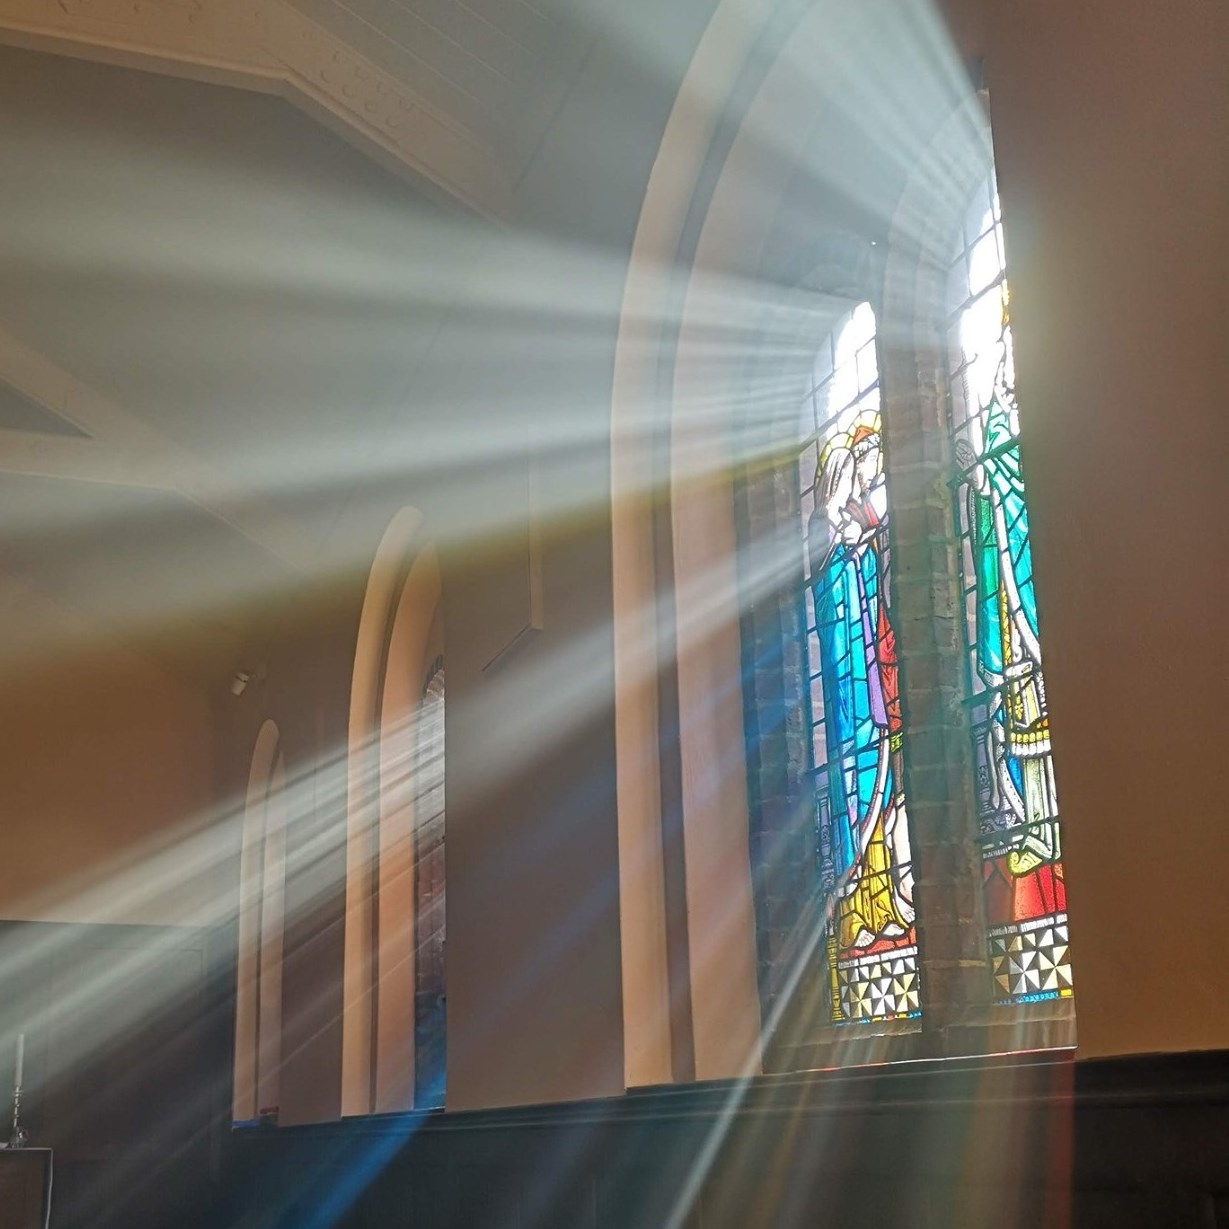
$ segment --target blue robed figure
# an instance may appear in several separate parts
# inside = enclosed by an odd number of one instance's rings
[[[913,919],[912,884],[901,767],[901,723],[895,638],[889,615],[886,498],[877,412],[864,411],[850,430],[832,440],[821,455],[816,485],[816,506],[808,526],[808,544],[821,662],[830,822],[828,857],[838,899],[836,933],[838,957],[880,944],[910,941]]]

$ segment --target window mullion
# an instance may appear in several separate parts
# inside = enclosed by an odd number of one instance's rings
[[[917,902],[922,1022],[927,1051],[934,1055],[969,1052],[962,1026],[991,1002],[987,967],[968,718],[962,699],[965,664],[962,631],[963,610],[951,502],[949,440],[946,426],[945,271],[915,266],[906,285],[886,284],[880,351],[884,405],[885,461],[893,534],[893,577],[902,706],[907,733],[905,769]]]

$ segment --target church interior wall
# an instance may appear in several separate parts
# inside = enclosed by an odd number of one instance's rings
[[[551,366],[514,368],[521,321],[479,314],[480,329],[444,322],[418,384],[423,399],[479,408],[475,430],[513,412],[573,428],[585,447],[536,469],[530,440],[500,470],[452,487],[380,493],[349,520],[344,552],[352,566],[326,587],[290,586],[242,659],[260,658],[263,676],[239,697],[184,681],[79,626],[55,604],[24,588],[4,606],[5,635],[20,647],[64,619],[79,653],[6,671],[1,723],[5,753],[5,856],[0,861],[0,915],[6,920],[174,927],[191,902],[59,910],[30,904],[67,875],[85,874],[240,797],[258,728],[271,717],[281,729],[288,780],[304,782],[302,820],[289,855],[281,1116],[287,1125],[329,1121],[341,1115],[345,878],[345,748],[354,649],[367,569],[395,508],[412,500],[446,523],[502,523],[508,531],[487,554],[440,545],[448,669],[449,1108],[475,1109],[618,1095],[624,1086],[607,454],[610,383],[627,250],[670,98],[687,56],[669,56],[634,103],[612,52],[563,110],[521,192],[545,229],[609,243],[584,269],[585,325],[569,324],[567,379],[550,390]],[[1217,922],[1228,898],[1218,755],[1227,733],[1216,648],[1223,637],[1222,503],[1226,233],[1222,14],[1201,2],[1064,5],[1042,0],[1027,7],[968,3],[953,7],[964,53],[981,58],[989,85],[1009,248],[1038,576],[1064,806],[1081,1057],[1229,1048],[1229,971]],[[230,1026],[219,1008],[187,1061],[213,1074]],[[600,112],[607,176],[581,176],[581,141]],[[669,46],[694,41],[705,15],[697,5],[680,14]],[[508,276],[544,278],[528,241]],[[636,169],[629,187],[616,173],[626,150]],[[589,515],[572,515],[578,473]],[[486,365],[467,361],[493,337]],[[545,274],[569,285],[566,262]],[[627,103],[625,128],[609,118]]]
[[[1023,456],[1035,508],[1036,566],[1054,712],[1055,764],[1069,821],[1066,827],[1080,1055],[1220,1048],[1229,1043],[1229,972],[1215,922],[1225,899],[1224,798],[1213,764],[1227,734],[1225,706],[1204,702],[1216,671],[1207,654],[1224,635],[1223,519],[1226,350],[1218,335],[1229,304],[1221,271],[1229,260],[1225,94],[1220,60],[1228,32],[1224,11],[1198,4],[1070,7],[1048,2],[1025,9],[988,7],[986,56],[1019,342],[1018,376],[1031,413],[1024,425]]]
[[[4,575],[5,699],[0,718],[5,755],[5,854],[0,871],[0,916],[13,920],[174,924],[193,911],[192,901],[175,900],[151,886],[142,891],[108,890],[108,877],[125,871],[171,834],[190,834],[209,822],[215,790],[215,735],[212,710],[203,690],[174,676],[20,578]],[[199,910],[222,886],[227,869],[215,864],[196,877],[176,868]]]

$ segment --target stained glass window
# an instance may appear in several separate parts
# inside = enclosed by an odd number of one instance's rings
[[[446,1061],[445,899],[444,702],[444,665],[438,658],[427,675],[415,726],[414,791],[415,870],[414,874],[416,955],[415,964],[415,1108],[432,1108],[444,1105]]]
[[[996,189],[992,179],[985,183],[967,213],[960,253],[950,272],[952,381],[951,402],[957,525],[961,543],[968,683],[991,964],[996,998],[1006,1003],[1071,996],[1065,889],[1045,683],[1042,669],[1027,506],[1019,453],[1019,408],[1016,401],[1003,235]]]
[[[903,736],[894,627],[891,614],[891,574],[874,313],[865,302],[839,321],[819,352],[802,414],[805,443],[798,463],[806,547],[804,592],[814,789],[819,837],[821,885],[829,908],[825,958],[832,1021],[841,1024],[907,1017],[920,1011],[912,868],[902,766]]]

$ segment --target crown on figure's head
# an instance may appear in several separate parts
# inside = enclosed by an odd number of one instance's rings
[[[881,421],[878,409],[864,409],[858,412],[856,417],[843,432],[834,435],[821,450],[817,467],[817,477],[823,472],[831,456],[837,451],[852,453],[861,444],[868,440],[879,438]]]

